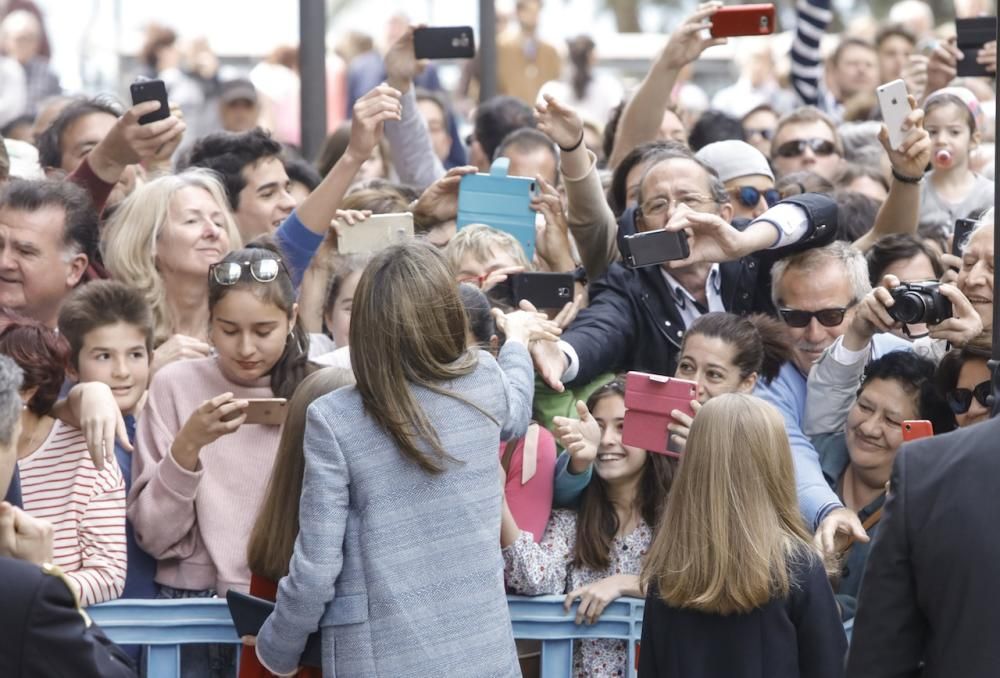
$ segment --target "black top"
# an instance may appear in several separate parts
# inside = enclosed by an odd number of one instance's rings
[[[793,565],[791,595],[785,600],[774,600],[747,614],[721,615],[671,607],[660,598],[654,585],[650,586],[645,605],[638,676],[652,678],[840,678],[844,673],[844,660],[847,647],[846,638],[831,588],[818,557],[809,562]]]

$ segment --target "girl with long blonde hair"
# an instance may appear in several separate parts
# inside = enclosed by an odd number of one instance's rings
[[[696,415],[665,513],[642,569],[641,581],[648,587],[638,675],[664,677],[697,675],[704,678],[766,675],[770,678],[828,677],[842,676],[847,642],[824,564],[799,514],[793,463],[782,417],[774,407],[750,395],[731,393],[709,400]]]

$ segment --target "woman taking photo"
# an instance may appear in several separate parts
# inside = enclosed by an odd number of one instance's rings
[[[300,528],[288,574],[279,584],[276,607],[256,638],[256,653],[265,668],[281,675],[296,671],[308,635],[320,627],[325,675],[517,675],[518,668],[497,543],[501,495],[495,451],[498,440],[523,435],[529,421],[534,380],[527,344],[532,340],[554,340],[559,330],[540,314],[521,312],[496,318],[508,340],[496,359],[467,345],[467,318],[446,261],[430,244],[411,242],[390,247],[376,255],[361,278],[354,299],[350,336],[356,385],[317,399],[308,410],[304,448],[306,462],[299,516]]]
[[[694,420],[683,459],[661,525],[643,567],[642,580],[648,587],[642,632],[639,676],[665,678],[696,675],[702,678],[756,676],[772,678],[840,678],[843,674],[846,639],[824,566],[801,519],[796,496],[792,456],[782,418],[776,409],[751,395],[733,393],[722,395],[706,403]]]

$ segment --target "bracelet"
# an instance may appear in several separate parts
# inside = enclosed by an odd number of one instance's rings
[[[583,131],[581,131],[581,135],[579,140],[570,148],[566,148],[559,145],[560,150],[567,153],[574,151],[579,148],[582,144],[584,140],[585,135]]]
[[[897,180],[903,183],[912,184],[919,184],[923,181],[923,176],[917,177],[911,177],[904,175],[900,174],[895,168],[892,168],[892,176]]]

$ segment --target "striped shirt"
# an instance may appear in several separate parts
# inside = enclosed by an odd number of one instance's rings
[[[797,0],[796,5],[796,23],[791,52],[791,80],[793,87],[803,104],[815,106],[834,116],[838,113],[836,103],[822,85],[824,70],[821,52],[821,41],[834,16],[831,6],[831,0]]]
[[[127,565],[125,527],[125,484],[119,467],[113,456],[106,460],[104,471],[97,471],[92,462],[82,432],[57,421],[46,440],[35,452],[18,462],[20,474],[24,509],[32,516],[50,522],[53,528],[53,562],[79,587],[83,606],[118,598],[123,591]]]

